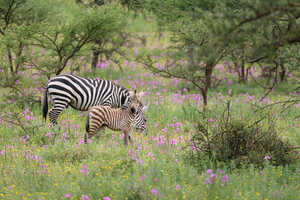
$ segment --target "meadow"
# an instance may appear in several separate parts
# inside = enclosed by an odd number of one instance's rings
[[[134,145],[124,147],[122,133],[106,130],[105,134],[99,135],[91,140],[88,144],[84,144],[83,139],[85,132],[85,113],[77,111],[71,108],[66,109],[59,118],[59,128],[48,128],[49,121],[44,122],[42,118],[41,105],[37,103],[29,103],[22,109],[16,106],[14,100],[1,99],[1,109],[10,110],[20,113],[18,120],[25,125],[21,128],[6,118],[0,118],[0,199],[13,200],[17,199],[30,200],[63,199],[100,200],[119,199],[240,199],[246,200],[266,199],[300,199],[300,170],[299,162],[284,166],[272,166],[272,159],[267,153],[263,159],[264,167],[258,167],[254,165],[244,165],[237,167],[233,164],[219,165],[209,161],[197,167],[191,164],[186,156],[193,135],[197,133],[195,125],[198,119],[198,111],[203,109],[202,97],[199,90],[195,89],[185,82],[176,78],[166,79],[152,74],[132,59],[141,47],[137,44],[122,60],[123,72],[115,65],[109,61],[104,61],[98,65],[95,71],[89,71],[89,59],[79,59],[75,61],[83,66],[81,71],[76,73],[86,77],[97,77],[111,80],[123,86],[145,92],[143,99],[145,104],[149,103],[149,108],[146,113],[147,119],[147,133],[133,132]],[[209,102],[206,108],[213,111],[212,120],[223,113],[227,102],[231,102],[232,112],[237,116],[250,116],[255,119],[255,108],[259,105],[264,106],[289,99],[292,94],[286,91],[293,86],[297,78],[297,74],[291,74],[288,82],[281,84],[272,91],[263,101],[259,101],[265,91],[251,80],[246,84],[238,84],[236,74],[225,67],[221,62],[216,69],[221,84],[216,88],[212,88],[209,92]],[[277,119],[276,124],[280,137],[296,146],[300,146],[300,104],[295,104],[287,108],[282,113],[282,105],[278,104],[271,107],[268,111]],[[23,74],[27,93],[33,92],[42,97],[43,87],[36,79],[38,75],[33,71],[29,70]],[[164,48],[166,41],[155,39],[148,37],[148,48]],[[258,76],[260,70],[252,69],[251,73]],[[38,52],[41,56],[49,56],[42,52]],[[2,95],[7,91],[0,89]]]

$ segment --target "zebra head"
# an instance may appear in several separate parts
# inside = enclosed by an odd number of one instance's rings
[[[121,92],[120,98],[121,106],[121,107],[126,108],[127,108],[133,103],[137,103],[138,107],[136,113],[135,122],[134,126],[137,130],[142,132],[145,131],[146,131],[146,121],[145,112],[147,108],[147,106],[144,106],[144,105],[141,100],[141,98],[144,94],[143,92],[137,93],[136,90],[132,91],[126,90],[122,91]]]
[[[133,91],[128,92],[130,93],[130,96],[131,102],[137,102],[139,106],[138,107],[136,114],[135,122],[134,126],[137,130],[142,132],[145,131],[146,131],[146,124],[147,120],[145,114],[145,112],[148,106],[144,106],[144,105],[141,100],[141,99],[144,94],[144,92],[136,93],[136,89],[133,93]]]
[[[140,104],[136,113],[135,122],[134,127],[135,127],[137,131],[141,131],[142,132],[146,131],[146,124],[147,120],[145,114],[146,109],[147,111],[148,106],[145,106]]]

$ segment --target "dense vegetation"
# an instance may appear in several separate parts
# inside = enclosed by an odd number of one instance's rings
[[[0,0],[0,173],[0,199],[208,199],[299,199],[300,181],[299,147],[300,143],[299,99],[300,23],[300,2],[287,0],[234,0],[215,1],[211,0],[78,0],[71,1],[51,0]],[[40,98],[50,77],[65,73],[111,80],[130,89],[146,92],[142,102],[151,104],[147,112],[147,133],[133,133],[134,144],[126,148],[122,144],[123,133],[107,130],[87,145],[83,143],[85,114],[68,107],[59,118],[59,127],[49,128],[42,119]]]

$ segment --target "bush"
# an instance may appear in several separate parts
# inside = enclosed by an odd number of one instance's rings
[[[295,147],[288,142],[290,141],[285,141],[280,138],[276,126],[277,119],[272,112],[262,112],[244,116],[236,113],[233,117],[230,106],[230,102],[223,113],[223,115],[215,115],[215,119],[208,117],[208,110],[205,112],[199,112],[200,116],[196,125],[196,133],[192,136],[189,150],[186,153],[189,161],[193,164],[199,167],[205,162],[212,163],[223,164],[233,163],[235,167],[240,167],[244,164],[253,164],[256,166],[263,166],[263,165],[267,159],[272,165],[285,165],[295,162],[297,158],[297,152],[295,152]]]

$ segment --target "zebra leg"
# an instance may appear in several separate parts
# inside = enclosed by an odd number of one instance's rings
[[[87,134],[85,139],[85,143],[87,143],[87,140],[94,136],[97,138],[100,136],[96,133],[100,133],[98,132],[103,133],[105,131],[105,127],[103,126],[99,128],[98,127],[97,131],[91,131],[87,133],[89,134]]]
[[[49,112],[49,119],[52,126],[54,126],[58,124],[57,121],[59,115],[63,110],[64,109],[65,109],[70,102],[70,101],[71,100],[67,99],[51,98],[52,106],[52,107]]]
[[[129,132],[128,138],[131,145],[133,145],[133,140],[131,136],[133,131],[132,127]]]
[[[127,148],[128,144],[128,131],[126,130],[124,130],[124,144]]]
[[[49,115],[49,119],[51,124],[49,125],[53,126],[56,126],[58,124],[57,121],[59,115],[62,111],[62,108],[58,107],[54,107],[50,109]]]

